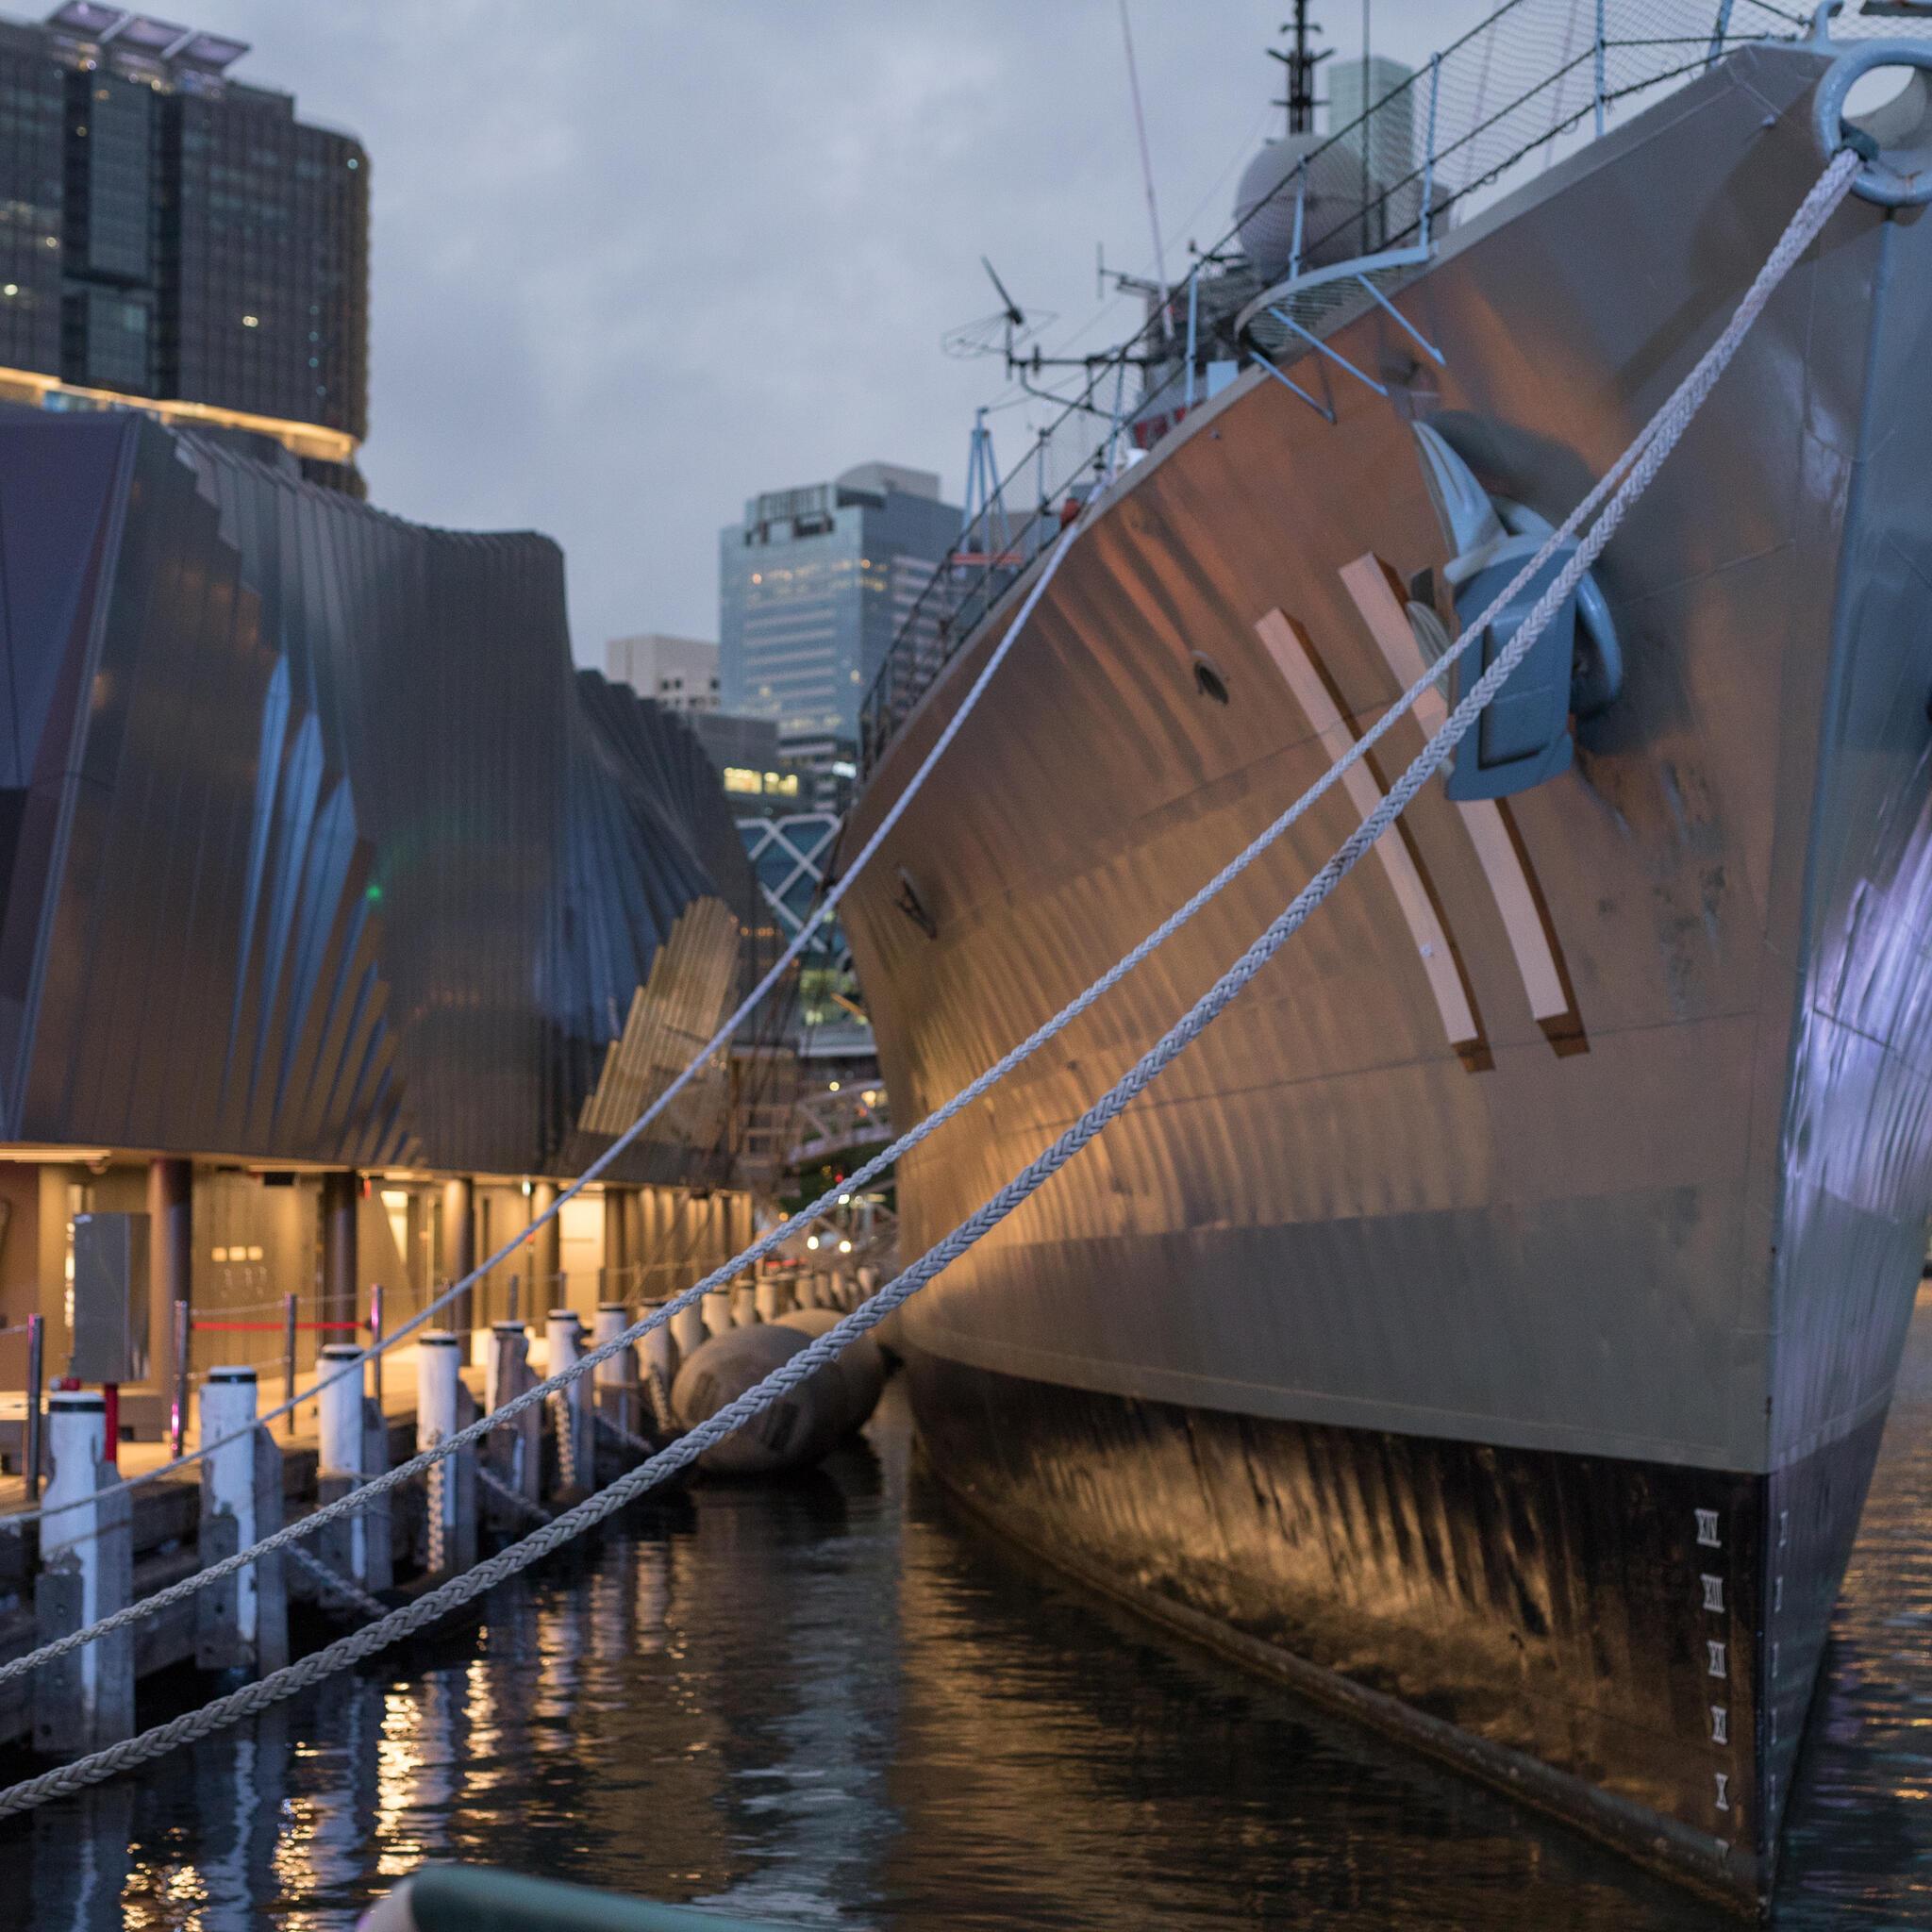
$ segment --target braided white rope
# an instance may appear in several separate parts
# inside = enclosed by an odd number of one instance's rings
[[[1687,423],[1783,276],[1847,191],[1850,175],[1834,186],[1835,161],[1800,208],[1724,331],[1601,480],[1460,638],[1336,764],[1195,895],[1074,1000],[961,1091],[825,1193],[624,1332],[586,1353],[576,1362],[415,1457],[258,1543],[77,1631],[0,1666],[0,1684],[171,1606],[401,1485],[636,1342],[641,1337],[758,1259],[832,1204],[836,1194],[856,1191],[970,1104],[1078,1016],[1199,910],[1280,836],[1395,724],[1537,574],[1679,412]]]
[[[343,1575],[308,1551],[294,1545],[286,1553],[297,1566],[314,1581],[318,1589],[355,1607],[367,1617],[378,1619],[386,1615],[391,1607],[364,1590],[351,1578]]]
[[[552,1512],[502,1479],[479,1462],[475,1471],[478,1483],[485,1489],[527,1520],[546,1524],[553,1520]]]
[[[741,1026],[797,960],[815,930],[828,919],[906,811],[981,698],[1101,499],[1097,493],[1058,543],[1019,609],[931,748],[849,866],[807,918],[779,958],[677,1075],[634,1122],[529,1224],[462,1278],[447,1287],[405,1323],[336,1369],[257,1417],[252,1424],[198,1445],[194,1450],[143,1472],[137,1473],[89,1497],[24,1510],[0,1518],[0,1530],[17,1532],[45,1517],[93,1505],[99,1498],[169,1476],[291,1412],[390,1350],[510,1257],[636,1141],[718,1052],[727,1046]]]
[[[1624,480],[1511,640],[1377,806],[1315,876],[1182,1019],[1059,1138],[898,1277],[706,1422],[531,1535],[402,1608],[280,1671],[166,1724],[0,1792],[0,1819],[86,1788],[270,1707],[448,1614],[614,1513],[784,1395],[909,1298],[1008,1216],[1126,1108],[1243,990],[1389,827],[1448,757],[1559,609],[1667,458],[1774,290],[1849,191],[1859,162],[1848,151],[1836,157],[1803,203],[1722,335],[1611,471]],[[452,1436],[438,1449],[445,1454],[498,1421],[493,1416]],[[636,1326],[639,1334],[703,1291],[700,1284]],[[626,1334],[579,1359],[577,1373],[630,1342]],[[497,1413],[499,1417],[548,1392],[541,1384]],[[228,1563],[247,1560],[277,1545],[273,1537]]]

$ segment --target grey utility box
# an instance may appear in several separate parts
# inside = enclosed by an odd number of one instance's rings
[[[75,1260],[72,1373],[85,1383],[135,1383],[145,1379],[149,1372],[149,1217],[144,1213],[112,1212],[75,1215],[74,1225]]]

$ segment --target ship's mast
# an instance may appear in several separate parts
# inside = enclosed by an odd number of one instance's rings
[[[1316,54],[1310,50],[1310,36],[1322,30],[1308,21],[1309,0],[1294,0],[1294,17],[1279,30],[1293,39],[1288,49],[1267,48],[1268,55],[1281,63],[1286,70],[1284,96],[1273,104],[1286,108],[1288,135],[1312,132],[1316,99],[1314,92],[1315,68],[1328,57],[1328,49]]]

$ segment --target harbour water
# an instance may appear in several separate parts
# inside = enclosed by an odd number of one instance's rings
[[[43,1931],[347,1932],[369,1899],[425,1858],[491,1862],[802,1925],[873,1927],[1443,1927],[1696,1932],[1736,1923],[1572,1836],[1028,1568],[956,1514],[917,1462],[896,1386],[860,1447],[808,1480],[699,1491],[640,1519],[630,1533],[492,1599],[483,1629],[358,1677],[0,1834],[13,1922]],[[1789,1932],[1932,1924],[1932,1295],[1922,1296],[1890,1429],[1846,1588],[1790,1827],[1776,1924]]]

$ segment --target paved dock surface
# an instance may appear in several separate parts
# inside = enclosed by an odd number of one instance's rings
[[[1024,1566],[955,1515],[918,1468],[895,1385],[867,1438],[808,1480],[694,1491],[570,1564],[495,1592],[482,1631],[401,1667],[385,1663],[25,1825],[0,1826],[0,1868],[20,1874],[21,1921],[42,1932],[349,1931],[367,1901],[416,1860],[452,1856],[740,1910],[796,1926],[904,1928],[1296,1928],[1296,1932],[1715,1932],[1737,1924],[1574,1837]],[[1923,1298],[1792,1810],[1779,1932],[1932,1924],[1932,1299]]]

